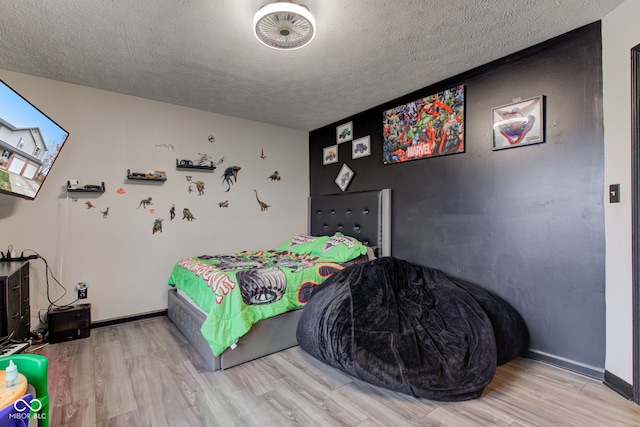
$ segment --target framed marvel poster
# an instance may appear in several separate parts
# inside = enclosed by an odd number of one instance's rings
[[[464,152],[465,148],[464,129],[465,124],[464,119],[465,93],[464,84],[384,111],[383,116],[383,164],[399,163],[414,160]]]

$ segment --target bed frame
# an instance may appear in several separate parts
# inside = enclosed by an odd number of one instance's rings
[[[303,307],[256,323],[249,332],[239,340],[235,349],[228,349],[216,358],[199,331],[207,315],[203,313],[174,289],[170,289],[168,295],[168,317],[194,347],[212,370],[226,369],[297,345],[296,332],[298,321],[302,313]],[[354,237],[366,244],[376,248],[378,257],[391,255],[391,189],[373,191],[309,197],[309,235],[333,235],[336,231]]]

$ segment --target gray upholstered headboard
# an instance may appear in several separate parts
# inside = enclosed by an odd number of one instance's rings
[[[366,244],[378,248],[378,256],[391,256],[391,189],[372,191],[332,195],[314,196],[309,198],[309,235],[332,235],[336,232],[340,232],[345,235],[354,237]]]

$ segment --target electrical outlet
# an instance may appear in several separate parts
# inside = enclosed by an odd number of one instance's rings
[[[79,282],[76,287],[77,293],[77,298],[80,299],[86,299],[88,295],[88,286],[86,282]]]

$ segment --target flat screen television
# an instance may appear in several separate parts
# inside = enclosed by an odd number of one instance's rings
[[[16,196],[31,200],[35,198],[42,186],[57,156],[68,138],[69,133],[0,79],[0,193]]]

